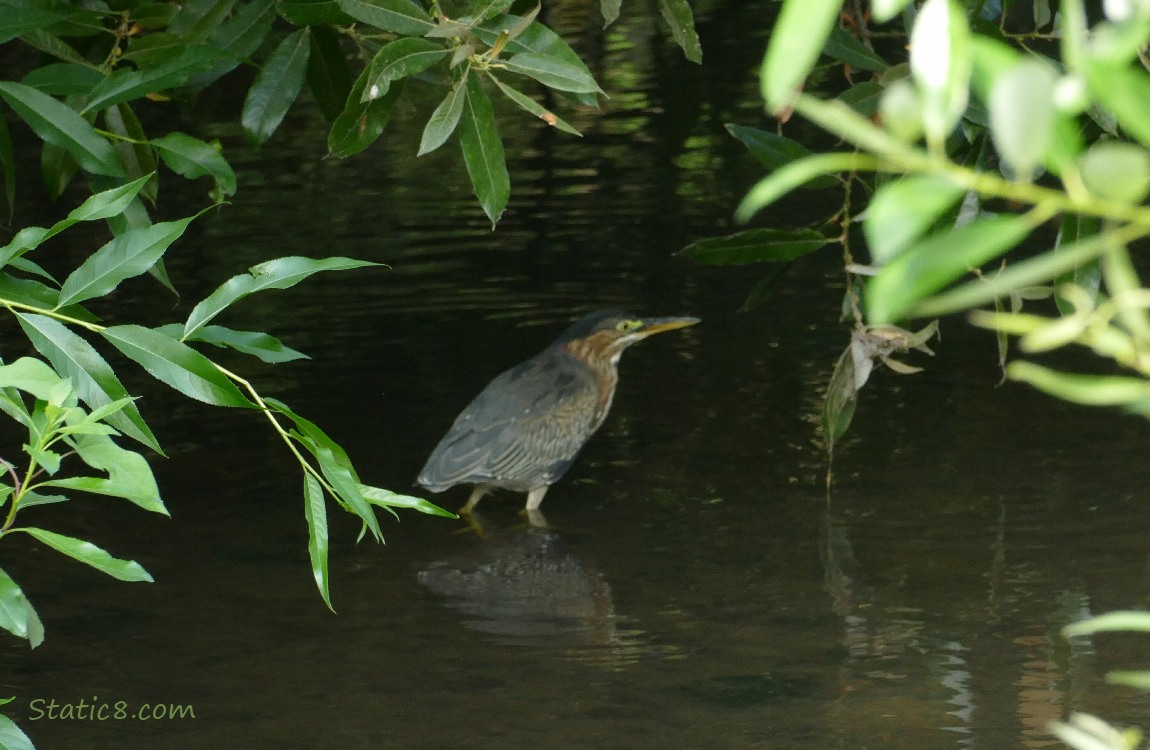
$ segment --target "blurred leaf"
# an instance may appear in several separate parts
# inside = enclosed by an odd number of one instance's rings
[[[72,156],[81,167],[91,173],[115,177],[124,177],[124,172],[109,141],[94,130],[91,125],[74,110],[53,98],[22,84],[0,81],[0,95],[16,113],[42,140],[63,150]]]
[[[216,325],[206,325],[195,330],[187,340],[199,341],[223,348],[230,348],[240,352],[254,356],[267,363],[274,364],[302,359],[308,359],[307,355],[286,346],[273,336],[260,332],[236,330]],[[184,325],[172,323],[155,329],[178,339],[183,335]]]
[[[867,285],[865,301],[869,322],[873,325],[895,322],[911,313],[915,305],[975,268],[1001,255],[1021,242],[1033,228],[1033,221],[1025,217],[1005,216],[984,219],[959,228],[934,234],[916,243],[888,262]]]
[[[1108,684],[1119,685],[1136,688],[1142,690],[1150,690],[1150,672],[1146,671],[1111,671],[1106,674],[1105,679]]]
[[[376,99],[386,94],[393,81],[413,76],[429,68],[437,62],[450,54],[450,50],[430,40],[414,37],[405,37],[389,43],[381,48],[372,60],[369,67],[370,75],[360,98],[361,102]]]
[[[319,482],[309,473],[304,473],[304,510],[309,532],[308,550],[313,574],[317,586],[325,603],[331,611],[335,611],[330,600],[328,562],[329,552],[329,544],[325,494]]]
[[[820,176],[867,168],[873,166],[873,159],[867,155],[856,153],[828,153],[815,155],[784,165],[753,186],[736,209],[736,220],[744,224],[756,213],[801,186]]]
[[[31,647],[35,648],[42,643],[44,633],[42,624],[35,610],[15,581],[2,569],[0,569],[0,627],[20,638],[28,640]],[[3,733],[4,729],[0,725],[0,738],[4,737]],[[31,748],[30,742],[27,747]]]
[[[493,224],[497,224],[510,196],[510,183],[505,161],[504,150],[498,131],[490,101],[476,77],[468,76],[465,86],[464,110],[459,126],[459,138],[466,166],[476,195],[484,211]]]
[[[1101,268],[1097,257],[1083,262],[1076,259],[1073,266],[1068,270],[1059,273],[1055,279],[1055,300],[1059,310],[1064,314],[1069,314],[1074,308],[1058,290],[1063,284],[1072,283],[1088,292],[1096,301],[1101,285]],[[1066,252],[1073,248],[1080,242],[1098,234],[1100,222],[1096,217],[1087,217],[1067,213],[1063,217],[1053,250],[1054,254]]]
[[[1075,374],[1062,372],[1024,361],[1014,361],[1007,366],[1007,374],[1011,379],[1027,383],[1050,395],[1063,400],[1091,406],[1121,406],[1137,414],[1150,415],[1150,382],[1142,378],[1132,377]]]
[[[1130,204],[1140,204],[1150,191],[1150,153],[1145,149],[1134,144],[1111,141],[1102,141],[1094,144],[1079,160],[1079,169],[1084,182],[1091,193],[1102,198]]]
[[[736,124],[726,124],[725,127],[731,135],[743,143],[757,160],[770,171],[812,155],[809,150],[794,140],[760,129]],[[799,187],[818,189],[835,186],[840,183],[834,177],[820,176],[812,179]]]
[[[862,116],[870,117],[878,112],[884,91],[886,91],[881,84],[873,80],[867,80],[853,86],[845,92],[838,96],[838,100],[848,105]]]
[[[221,196],[234,195],[237,186],[235,173],[230,165],[217,148],[210,144],[180,132],[173,132],[165,136],[150,141],[151,146],[156,148],[161,158],[168,167],[178,174],[188,179],[195,179],[211,175]]]
[[[842,0],[784,0],[767,49],[761,72],[762,94],[770,111],[777,113],[789,106],[823,50],[839,15]]]
[[[694,22],[693,13],[687,0],[659,0],[659,7],[663,18],[670,28],[675,41],[682,49],[686,58],[692,62],[702,64],[702,50]]]
[[[1142,611],[1113,611],[1099,615],[1065,626],[1062,630],[1063,635],[1068,638],[1090,635],[1103,632],[1150,632],[1150,612]]]
[[[426,514],[449,518],[458,518],[457,514],[446,510],[424,499],[412,496],[400,494],[384,489],[361,484],[359,488],[364,498],[371,504],[387,508],[399,508],[415,510]]]
[[[942,144],[966,108],[972,65],[972,53],[969,30],[964,12],[955,0],[926,0],[917,15],[910,39],[910,61],[912,74],[923,96],[923,127],[931,144]]]
[[[97,110],[183,85],[194,75],[209,69],[224,57],[220,51],[210,45],[192,45],[187,47],[174,59],[155,67],[145,67],[135,70],[125,67],[118,68],[88,92],[81,113]]]
[[[107,435],[74,435],[73,441],[79,456],[90,467],[108,473],[108,478],[90,477],[70,477],[40,482],[36,487],[55,487],[123,498],[148,511],[169,515],[162,501],[150,466],[145,458],[140,454],[121,448]]]
[[[129,582],[153,582],[152,577],[136,562],[114,558],[104,550],[89,542],[42,529],[33,527],[19,527],[11,530],[24,532],[46,545],[65,555],[90,566],[118,580]]]
[[[844,28],[835,25],[831,31],[824,50],[827,55],[836,60],[861,70],[876,72],[883,71],[890,65],[870,48]]]
[[[90,344],[57,321],[44,316],[27,313],[17,313],[18,321],[33,345],[52,365],[61,376],[69,378],[81,400],[94,410],[118,400],[130,397],[110,366]],[[134,404],[130,404],[122,410],[108,417],[106,421],[117,429],[162,454],[159,444]]]
[[[884,23],[892,19],[902,12],[903,8],[910,4],[911,0],[872,0],[870,6],[874,16],[874,20],[879,23]]]
[[[555,90],[582,93],[602,93],[597,83],[582,65],[576,66],[558,58],[536,53],[520,53],[506,60],[502,66],[508,71],[530,77]]]
[[[769,299],[781,285],[787,272],[792,264],[788,262],[780,262],[769,265],[765,273],[758,279],[737,312],[749,312],[759,307]]]
[[[1063,742],[1076,750],[1135,750],[1141,743],[1141,732],[1135,729],[1121,730],[1092,715],[1078,712],[1071,712],[1068,722],[1052,721],[1048,724],[1049,731]]]
[[[433,112],[424,129],[417,156],[421,156],[440,147],[450,136],[455,131],[462,113],[465,96],[465,75],[452,88]]]
[[[1047,64],[1033,58],[1025,58],[996,78],[991,86],[989,104],[992,137],[999,154],[1013,169],[1018,179],[1029,181],[1033,176],[1036,167],[1041,163],[1053,140],[1055,119],[1054,90],[1057,78],[1056,71]]]
[[[817,231],[810,229],[787,230],[765,229],[752,229],[721,237],[706,238],[689,244],[677,253],[704,264],[719,266],[767,262],[790,261],[814,251],[829,243],[829,239]]]
[[[328,147],[331,156],[343,158],[362,151],[376,141],[382,133],[403,90],[404,81],[394,82],[386,94],[379,98],[361,102],[371,69],[365,69],[354,84],[348,98],[344,111],[336,119],[328,135]]]
[[[339,0],[339,6],[349,15],[358,20],[388,31],[403,35],[422,36],[436,27],[434,23],[423,7],[411,0]]]
[[[58,306],[63,306],[102,296],[112,291],[124,280],[143,273],[153,266],[174,241],[180,238],[190,223],[197,217],[193,216],[173,222],[164,222],[142,229],[130,230],[116,237],[91,255],[64,281]]]
[[[600,7],[604,22],[603,27],[606,28],[616,21],[620,13],[622,0],[600,0]]]
[[[905,176],[887,183],[877,191],[866,209],[863,227],[872,261],[877,266],[886,264],[927,231],[949,210],[955,206],[965,193],[964,189],[941,176],[927,174]]]
[[[287,256],[262,263],[252,267],[247,273],[234,276],[215,290],[192,310],[184,327],[183,339],[190,338],[199,329],[230,305],[251,294],[268,289],[288,289],[317,272],[345,270],[381,264],[341,257],[314,259],[296,256]]]
[[[311,26],[311,51],[308,62],[307,79],[309,88],[327,121],[333,121],[341,114],[352,86],[352,77],[341,43],[339,34],[327,26]]]
[[[136,325],[119,325],[104,329],[100,334],[126,356],[139,364],[155,378],[191,398],[213,405],[246,408],[257,407],[238,390],[236,385],[220,371],[212,361],[180,341],[161,332]]]
[[[568,123],[527,96],[496,78],[488,71],[487,76],[506,97],[526,111],[542,120],[548,125],[567,133],[581,137],[581,133]]]
[[[1115,67],[1089,64],[1086,69],[1088,82],[1091,94],[1115,115],[1123,128],[1143,145],[1150,147],[1150,79],[1143,70],[1125,67]]]
[[[248,93],[243,106],[242,125],[250,141],[256,146],[261,145],[271,137],[298,96],[305,80],[310,52],[310,38],[309,29],[305,28],[292,33],[280,43],[257,75]]]

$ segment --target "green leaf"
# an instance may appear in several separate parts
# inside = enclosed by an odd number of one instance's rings
[[[1120,685],[1134,688],[1142,690],[1150,690],[1150,672],[1146,671],[1110,671],[1105,676],[1106,684]]]
[[[496,44],[502,34],[507,33],[508,39],[503,49],[506,55],[517,55],[523,53],[535,53],[558,59],[569,66],[580,69],[585,77],[593,79],[593,76],[579,57],[563,39],[541,23],[532,22],[523,28],[523,22],[531,19],[533,14],[523,17],[509,15],[489,21],[472,29],[472,34],[483,43],[489,46]],[[597,94],[572,94],[575,99],[589,106],[598,106]]]
[[[1013,169],[1018,179],[1029,181],[1046,154],[1054,138],[1055,122],[1054,90],[1057,82],[1057,73],[1049,64],[1033,58],[1025,58],[997,77],[991,85],[989,108],[992,138],[1000,155]]]
[[[24,84],[52,96],[86,95],[106,78],[98,69],[74,62],[48,63],[32,70],[20,81]]]
[[[872,198],[865,213],[864,230],[873,264],[884,265],[920,237],[961,200],[965,193],[964,189],[943,177],[928,174],[906,176],[883,185]]]
[[[958,121],[966,107],[973,62],[970,35],[964,12],[955,0],[927,0],[917,14],[911,37],[910,61],[912,74],[922,95],[923,111],[923,126],[929,142],[939,148]]]
[[[358,484],[359,480],[352,462],[342,447],[317,425],[296,413],[282,401],[269,397],[264,400],[269,407],[292,420],[301,435],[305,436],[315,445],[321,446],[331,453],[337,463],[347,471]]]
[[[768,46],[761,71],[762,94],[771,112],[778,113],[789,106],[820,55],[839,16],[842,0],[784,0]]]
[[[1027,383],[1052,396],[1070,402],[1093,406],[1121,406],[1133,412],[1145,415],[1150,414],[1150,382],[1138,377],[1106,376],[1065,373],[1024,361],[1016,361],[1007,366],[1007,376],[1012,379]]]
[[[835,446],[848,430],[857,406],[857,390],[855,386],[855,377],[854,362],[849,345],[840,356],[833,371],[824,400],[820,421],[822,433],[828,455],[833,455]]]
[[[3,11],[0,15],[0,44],[5,43],[30,31],[50,26],[64,20],[68,17],[70,8],[66,6],[58,8],[50,8],[47,4],[37,3],[4,2],[1,6]]]
[[[701,64],[702,60],[702,51],[697,32],[695,28],[692,10],[686,0],[659,0],[659,6],[662,17],[671,29],[673,38],[683,51],[685,56],[689,61]]]
[[[248,408],[257,408],[211,360],[180,341],[159,331],[136,325],[120,325],[104,329],[100,334],[125,355],[139,364],[154,377],[189,397],[212,405]]]
[[[236,330],[216,325],[206,325],[196,330],[187,340],[201,341],[219,347],[230,348],[243,353],[255,356],[267,363],[274,364],[302,359],[308,359],[307,355],[286,346],[273,336],[260,332]],[[167,324],[156,329],[177,339],[183,336],[184,326],[180,324]]]
[[[94,410],[113,402],[130,397],[110,366],[90,344],[57,321],[41,315],[17,312],[18,321],[33,345],[52,365],[59,374],[70,379],[79,397]],[[143,419],[134,403],[107,418],[107,422],[125,434],[163,454],[155,437]]]
[[[365,149],[377,140],[383,131],[403,90],[404,81],[394,82],[382,97],[365,102],[361,101],[371,71],[368,67],[361,74],[350,92],[344,111],[336,119],[328,136],[328,148],[331,156],[342,158],[355,154]]]
[[[546,124],[564,132],[581,137],[581,133],[568,123],[527,96],[496,78],[488,71],[487,76],[507,98],[529,113],[543,120]]]
[[[360,21],[397,34],[415,36],[423,36],[434,28],[435,24],[425,10],[418,4],[410,0],[339,0],[339,5],[347,14]]]
[[[0,388],[15,388],[30,394],[36,398],[45,401],[49,401],[51,392],[63,379],[48,365],[40,360],[29,357],[22,357],[7,365],[0,365]]]
[[[864,117],[870,117],[878,112],[884,94],[887,90],[879,82],[872,80],[866,80],[853,86],[838,97],[838,101],[843,102]]]
[[[892,19],[900,13],[913,0],[872,0],[870,7],[874,15],[874,20],[879,23],[884,23]]]
[[[493,224],[497,224],[510,196],[510,182],[506,166],[503,146],[498,131],[490,101],[475,76],[468,76],[466,83],[464,109],[459,128],[459,138],[466,166],[476,195],[484,211]]]
[[[279,15],[296,26],[312,26],[324,24],[339,26],[349,26],[355,21],[342,10],[336,0],[279,0],[275,4],[275,9]]]
[[[261,145],[271,137],[298,96],[305,80],[310,52],[310,38],[308,28],[296,31],[284,39],[271,54],[250,88],[244,103],[241,121],[245,132],[252,143],[257,146]]]
[[[142,274],[152,267],[169,247],[182,235],[195,216],[171,222],[164,222],[142,229],[129,230],[115,238],[91,255],[64,281],[58,306],[64,306],[108,294],[124,280]]]
[[[450,136],[455,131],[462,113],[465,96],[465,76],[456,83],[441,103],[435,108],[424,129],[417,156],[421,156],[440,147]]]
[[[381,488],[360,484],[359,489],[364,497],[371,504],[390,509],[395,508],[411,509],[426,514],[449,518],[458,518],[457,514],[446,510],[424,499],[412,496],[400,494]]]
[[[11,720],[5,716],[0,715],[0,747],[3,750],[35,750],[34,745],[24,732]]]
[[[331,611],[335,611],[330,600],[328,563],[329,551],[329,541],[325,494],[319,481],[309,473],[304,473],[304,510],[309,532],[308,550],[314,578],[317,586],[325,603]]]
[[[11,223],[15,205],[16,193],[15,181],[16,171],[16,165],[14,151],[10,131],[4,119],[0,117],[0,170],[3,174],[3,184],[5,200],[7,207],[7,223]]]
[[[858,69],[867,71],[876,72],[882,71],[888,68],[889,64],[876,53],[844,28],[836,26],[832,30],[828,39],[825,50],[826,54],[834,59]]]
[[[514,4],[515,0],[475,0],[468,15],[480,22],[485,21],[493,17],[506,13],[509,8]]]
[[[81,113],[100,109],[184,85],[196,74],[206,71],[225,57],[224,53],[209,45],[197,44],[186,47],[177,57],[155,67],[142,67],[136,70],[125,67],[118,68],[87,93]]]
[[[221,195],[226,196],[234,195],[236,188],[236,177],[232,168],[216,146],[179,132],[174,132],[149,142],[156,148],[161,158],[168,167],[178,174],[188,179],[195,179],[210,175],[214,180]]]
[[[1084,183],[1090,192],[1096,196],[1129,204],[1140,204],[1150,191],[1150,154],[1146,149],[1134,144],[1111,141],[1102,141],[1094,144],[1079,160],[1079,170]]]
[[[422,72],[450,54],[450,50],[430,40],[414,37],[405,37],[383,46],[369,64],[370,75],[365,88],[361,94],[361,102],[378,98],[386,94],[392,82],[404,78],[410,77]]]
[[[25,532],[39,541],[65,555],[90,566],[116,579],[127,582],[153,582],[152,577],[137,562],[114,558],[104,550],[89,542],[42,529],[33,527],[20,527],[10,530]]]
[[[103,114],[106,130],[119,137],[113,141],[113,146],[127,174],[134,179],[144,177],[148,178],[140,195],[153,204],[158,196],[159,181],[156,175],[157,164],[154,152],[147,143],[147,136],[137,116],[128,103],[121,103],[105,109]]]
[[[510,58],[502,65],[506,70],[532,78],[555,90],[579,93],[603,93],[590,73],[581,65],[575,66],[559,58],[537,53],[521,53]]]
[[[28,640],[31,647],[36,648],[43,640],[43,626],[35,610],[15,581],[2,569],[0,569],[0,627],[20,638]],[[4,740],[4,727],[0,724],[0,741]]]
[[[381,265],[377,263],[341,257],[314,259],[296,256],[287,256],[253,266],[247,273],[234,276],[219,287],[193,309],[184,327],[183,339],[190,338],[199,329],[230,305],[251,294],[268,289],[288,289],[317,272],[344,270]]]
[[[1065,626],[1062,630],[1064,636],[1068,638],[1090,635],[1103,632],[1150,632],[1150,612],[1142,611],[1113,611]]]
[[[753,156],[768,170],[774,170],[783,166],[810,156],[812,152],[794,140],[761,129],[735,124],[728,124],[724,126],[730,134],[744,144]],[[825,188],[837,185],[838,181],[832,177],[824,176],[814,178],[803,186],[810,188]]]
[[[678,254],[686,256],[698,262],[716,266],[737,265],[762,262],[790,261],[814,251],[831,241],[813,229],[786,230],[766,229],[752,229],[726,236],[708,238],[694,242],[681,249]]]
[[[606,28],[616,21],[620,13],[622,0],[600,0],[600,7],[604,22],[603,28]]]
[[[742,200],[736,210],[736,220],[743,224],[760,210],[768,206],[799,187],[819,177],[846,171],[860,171],[874,168],[876,163],[872,157],[857,153],[826,153],[812,156],[788,164],[778,169],[755,185]]]
[[[353,82],[339,34],[328,26],[311,26],[311,46],[307,75],[308,86],[325,118],[333,122],[342,112]]]
[[[55,487],[123,498],[148,511],[169,515],[161,497],[150,466],[145,458],[137,453],[121,448],[109,436],[81,434],[73,436],[73,443],[80,458],[90,467],[108,473],[108,478],[90,477],[71,477],[49,480],[38,484],[37,487]]]
[[[865,297],[869,321],[873,325],[893,323],[909,314],[915,305],[975,268],[1001,255],[1021,242],[1035,226],[1033,220],[1025,217],[1006,216],[983,219],[959,228],[932,235],[913,245],[887,263],[867,285]]]
[[[15,112],[42,140],[63,150],[73,157],[80,167],[91,173],[115,177],[125,176],[123,169],[110,142],[95,131],[93,127],[74,110],[53,98],[27,86],[11,82],[0,82],[0,95]]]

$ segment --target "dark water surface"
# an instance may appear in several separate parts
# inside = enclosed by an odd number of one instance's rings
[[[586,136],[577,142],[524,121],[507,136],[515,195],[494,234],[471,199],[453,154],[413,158],[422,122],[401,118],[387,143],[350,162],[322,162],[322,122],[302,112],[257,159],[246,155],[233,131],[220,131],[241,171],[241,192],[232,205],[199,222],[168,263],[186,299],[179,307],[144,283],[135,288],[154,323],[185,317],[192,302],[253,262],[284,254],[347,255],[389,263],[391,268],[328,276],[242,303],[222,323],[274,332],[315,359],[274,368],[236,364],[262,388],[319,422],[348,449],[366,481],[404,491],[457,411],[497,372],[542,348],[574,315],[599,307],[700,315],[703,325],[647,341],[623,357],[620,389],[608,422],[543,505],[553,531],[526,530],[516,515],[523,497],[504,493],[484,501],[482,537],[461,522],[407,515],[383,520],[388,545],[354,544],[356,524],[332,510],[332,616],[311,582],[298,473],[279,441],[254,416],[184,404],[153,388],[141,405],[172,457],[157,466],[171,521],[100,499],[43,509],[43,526],[83,536],[148,567],[156,584],[118,584],[20,540],[6,540],[1,559],[32,597],[47,627],[47,642],[33,653],[9,638],[0,640],[0,696],[17,696],[7,708],[41,748],[1030,748],[1054,746],[1045,723],[1079,709],[1150,727],[1148,699],[1101,682],[1105,670],[1145,666],[1146,641],[1119,636],[1067,643],[1058,629],[1090,613],[1149,605],[1146,423],[1130,417],[1055,403],[1018,385],[997,386],[994,341],[951,320],[928,372],[907,378],[880,371],[864,395],[828,498],[815,434],[818,393],[848,335],[836,321],[841,291],[833,252],[797,268],[774,298],[753,314],[734,312],[756,279],[754,270],[699,268],[670,254],[692,239],[728,230],[731,208],[758,171],[721,129],[724,122],[758,123],[753,72],[761,51],[764,4],[737,4],[703,18],[708,65],[695,69],[637,15],[600,37],[590,7],[552,20],[567,30],[586,28],[579,50],[605,69],[613,98],[603,113],[572,116]],[[191,705],[195,719],[72,721],[37,718],[37,706],[86,702]],[[808,195],[785,204],[771,220],[785,225],[826,210]],[[462,490],[434,498],[453,508],[466,498]]]

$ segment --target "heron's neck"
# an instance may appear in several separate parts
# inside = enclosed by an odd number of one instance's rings
[[[594,424],[596,429],[606,417],[612,402],[618,379],[617,364],[622,351],[604,353],[603,348],[588,344],[583,340],[575,340],[563,345],[568,354],[588,366],[596,380],[598,395]]]

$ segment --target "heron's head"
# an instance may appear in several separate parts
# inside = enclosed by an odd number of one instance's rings
[[[654,334],[686,327],[701,322],[698,318],[686,316],[651,317],[643,318],[627,312],[612,310],[600,310],[587,315],[571,325],[553,344],[564,346],[581,358],[593,357],[600,360],[617,361],[622,352],[628,347]]]

